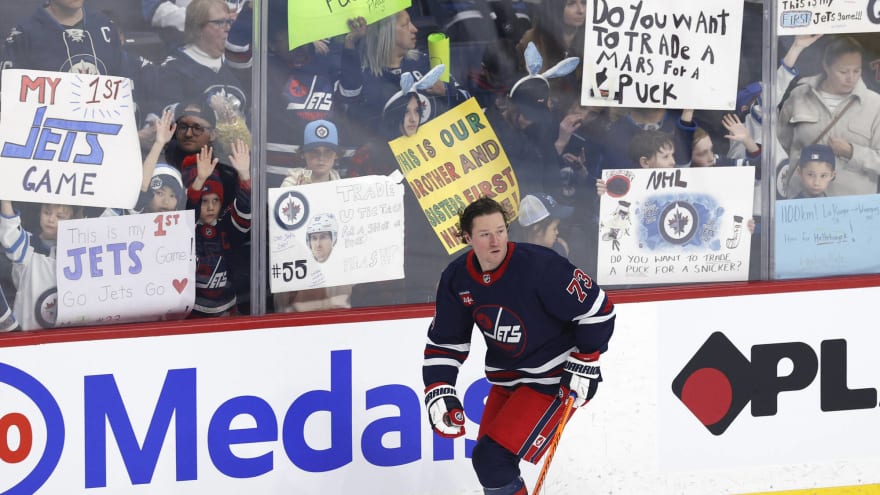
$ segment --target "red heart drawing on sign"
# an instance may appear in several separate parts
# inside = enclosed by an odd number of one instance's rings
[[[186,278],[181,280],[175,279],[172,282],[173,287],[176,289],[179,294],[183,292],[183,291],[187,285],[188,281]]]

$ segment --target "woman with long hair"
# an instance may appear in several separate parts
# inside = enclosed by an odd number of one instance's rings
[[[816,75],[802,78],[799,84],[793,88],[781,108],[777,133],[780,143],[788,153],[791,163],[798,163],[802,149],[811,144],[825,144],[833,150],[837,163],[837,177],[827,189],[828,196],[843,195],[874,194],[878,193],[878,175],[880,171],[880,102],[880,95],[867,88],[862,78],[863,54],[862,47],[849,37],[838,37],[826,45],[822,57],[822,72]],[[785,192],[787,197],[795,197],[803,189],[796,174],[791,174]]]
[[[347,103],[352,122],[363,127],[365,139],[374,136],[380,128],[383,109],[390,97],[400,90],[400,77],[409,72],[415,80],[421,79],[431,68],[428,55],[416,50],[416,38],[417,28],[413,25],[408,13],[404,10],[368,25],[362,17],[349,20],[350,31],[345,38],[342,59],[342,72],[340,93]],[[466,100],[469,95],[451,78],[449,82],[437,81],[434,85],[420,92],[426,99],[426,110],[431,118]]]

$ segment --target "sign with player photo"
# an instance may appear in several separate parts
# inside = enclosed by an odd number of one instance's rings
[[[831,0],[777,0],[777,35],[820,34],[876,32],[880,30],[880,1],[876,0],[847,1]]]
[[[59,227],[56,266],[58,289],[56,326],[108,324],[142,321],[173,320],[185,318],[193,307],[195,296],[195,220],[192,211],[171,212],[79,219],[62,222]]]
[[[748,227],[753,209],[754,167],[710,167],[699,168],[605,170],[603,175],[608,191],[600,198],[600,217],[597,274],[598,283],[605,285],[634,285],[732,281],[747,280],[750,255],[750,233]]]
[[[404,186],[400,183],[398,174],[396,182],[393,176],[368,176],[268,190],[269,220],[269,233],[270,289],[272,293],[399,279],[403,278],[404,217],[403,202]]]
[[[737,89],[743,9],[742,0],[707,0],[699,2],[657,2],[622,0],[598,0],[587,4],[581,100],[583,106],[657,107],[726,110],[734,108]]]
[[[140,190],[142,161],[134,114],[131,80],[122,77],[69,73],[7,69],[2,72],[2,113],[0,119],[0,161],[4,180],[0,182],[0,198],[17,201],[122,208],[133,208]]]
[[[483,196],[491,197],[502,205],[510,214],[511,220],[517,217],[519,205],[519,185],[512,167],[489,122],[476,100],[472,98],[420,126],[414,135],[400,137],[388,143],[427,220],[449,255],[467,246],[457,236],[458,213],[469,204]]]

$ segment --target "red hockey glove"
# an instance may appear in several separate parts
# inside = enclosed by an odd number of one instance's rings
[[[599,352],[585,354],[573,352],[564,364],[559,393],[563,400],[571,394],[574,398],[573,406],[577,408],[587,403],[596,393],[598,383],[602,381],[599,364]]]
[[[425,389],[425,403],[428,413],[430,424],[436,433],[445,438],[454,438],[464,435],[465,431],[464,425],[465,421],[463,407],[457,396],[455,388],[447,383],[436,383]]]

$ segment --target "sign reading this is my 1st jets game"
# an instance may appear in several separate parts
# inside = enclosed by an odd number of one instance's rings
[[[56,267],[58,287],[57,306],[57,326],[182,319],[192,310],[195,297],[195,220],[192,211],[171,212],[68,220],[61,223],[59,228]]]
[[[133,208],[138,197],[142,175],[142,162],[135,121],[130,79],[112,76],[9,69],[2,71],[2,113],[0,119],[0,163],[4,177],[0,184],[0,197],[10,200],[32,202],[121,208]]]
[[[427,220],[447,252],[451,254],[465,247],[456,234],[459,212],[469,204],[483,196],[492,197],[510,213],[510,218],[517,217],[519,202],[519,184],[513,169],[488,120],[475,99],[472,98],[419,127],[413,136],[403,136],[388,143]]]
[[[582,104],[588,106],[655,107],[728,110],[734,108],[737,89],[743,9],[743,0],[713,0],[678,2],[615,0],[588,1],[583,68]]]
[[[777,0],[777,34],[782,35],[813,34],[848,33],[873,32],[880,31],[880,1],[874,0]]]
[[[403,186],[398,173],[391,176],[365,176],[311,184],[268,189],[269,217],[269,240],[270,286],[272,293],[399,279],[403,278],[404,234]]]

